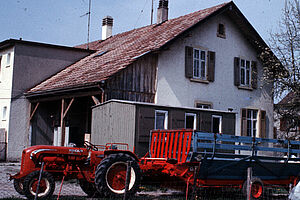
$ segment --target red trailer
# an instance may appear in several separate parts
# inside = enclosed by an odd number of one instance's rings
[[[160,182],[166,182],[177,179],[182,189],[208,187],[235,187],[245,191],[246,187],[247,169],[251,167],[253,176],[251,182],[251,192],[252,198],[257,199],[261,198],[265,189],[274,185],[286,187],[295,186],[298,181],[300,172],[299,157],[299,149],[300,141],[279,140],[209,133],[205,133],[189,130],[156,130],[151,132],[149,151],[144,157],[138,158],[133,152],[129,151],[128,145],[121,143],[112,143],[104,146],[85,143],[85,148],[44,146],[34,146],[24,150],[22,154],[21,172],[13,176],[15,189],[21,194],[25,194],[30,199],[38,193],[39,198],[47,198],[53,194],[55,180],[78,179],[81,187],[87,195],[96,197],[119,196],[124,194],[127,165],[131,164],[128,194],[133,195],[138,191],[142,175],[144,182],[156,179]],[[275,147],[278,143],[282,147]],[[170,188],[175,184],[169,184]]]

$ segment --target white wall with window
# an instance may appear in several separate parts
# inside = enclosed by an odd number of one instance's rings
[[[8,128],[9,130],[9,120],[10,112],[11,100],[13,76],[13,68],[14,52],[14,48],[10,48],[5,50],[0,51],[0,111],[1,113],[0,128],[4,128],[9,134]]]
[[[213,109],[220,110],[231,110],[236,113],[236,135],[242,135],[241,122],[242,124],[241,111],[242,108],[250,108],[266,111],[266,131],[268,136],[272,139],[273,131],[273,110],[272,85],[262,84],[263,67],[261,62],[258,58],[256,49],[251,45],[237,26],[225,15],[221,14],[212,18],[190,30],[187,37],[175,41],[164,51],[158,55],[157,88],[155,103],[163,105],[190,107],[196,107],[195,101],[199,100],[209,102],[213,105]],[[225,24],[226,37],[217,37],[219,24]],[[206,66],[205,71],[201,70],[201,63]],[[234,62],[238,59],[238,63]],[[197,107],[201,106],[199,103]]]
[[[155,129],[168,129],[168,111],[162,110],[156,110],[155,113]]]

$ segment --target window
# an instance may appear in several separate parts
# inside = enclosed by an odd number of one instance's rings
[[[253,109],[242,109],[241,112],[241,119],[242,117],[241,124],[241,135],[244,136],[249,136],[253,137],[253,136],[257,137],[266,138],[266,111]]]
[[[256,110],[248,110],[247,113],[247,136],[256,136],[257,130],[257,118],[258,114],[257,116],[258,111]]]
[[[195,49],[194,47],[193,53],[194,57],[193,62],[193,78],[198,78],[204,80],[206,79],[206,51],[204,51],[200,49]]]
[[[212,118],[212,125],[211,132],[214,133],[222,133],[222,116],[217,115],[213,115]]]
[[[219,25],[218,23],[217,36],[222,38],[226,38],[225,31],[225,25],[220,23]]]
[[[7,55],[6,66],[10,66],[11,54],[12,53],[8,53]]]
[[[240,83],[242,86],[246,86],[250,87],[251,73],[250,61],[242,59],[241,58],[240,69],[240,73],[241,73],[240,77],[241,77]]]
[[[215,66],[215,52],[209,51],[204,50],[200,48],[195,48],[187,46],[185,48],[185,76],[191,80],[192,81],[204,83],[214,82]]]
[[[194,113],[186,113],[185,116],[185,128],[187,129],[191,129],[196,130],[196,114]]]
[[[156,110],[155,113],[155,129],[167,129],[168,127],[168,111],[158,110]]]
[[[2,120],[6,120],[7,116],[7,108],[8,107],[4,106],[2,112]]]
[[[257,87],[257,62],[255,61],[251,61],[244,59],[240,59],[242,58],[235,57],[234,60],[234,84],[237,86],[241,86],[241,88],[245,88],[256,89]]]
[[[206,102],[197,102],[196,100],[195,105],[195,107],[198,108],[207,109],[211,109],[212,107],[212,103]]]

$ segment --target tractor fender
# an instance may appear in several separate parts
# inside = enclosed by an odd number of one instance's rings
[[[136,154],[132,152],[127,150],[123,150],[109,149],[110,150],[105,150],[104,153],[105,157],[106,156],[113,154],[122,153],[127,154],[131,156],[133,158],[138,162],[139,162],[139,159]]]

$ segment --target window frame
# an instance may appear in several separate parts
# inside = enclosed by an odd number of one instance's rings
[[[218,118],[220,123],[219,124],[219,133],[222,133],[223,131],[223,130],[222,126],[223,128],[222,123],[223,123],[222,120],[223,117],[220,115],[212,115],[212,116],[211,120],[212,118],[211,126],[211,131],[213,134],[213,126],[214,128],[213,120],[214,118]]]
[[[195,101],[194,107],[195,105],[196,108],[205,109],[212,109],[213,107],[212,103],[210,102],[199,101]],[[203,106],[207,106],[210,108],[204,108]],[[201,105],[202,107],[198,107],[197,105]]]
[[[218,23],[217,32],[217,37],[219,37],[225,39],[226,37],[226,31],[225,24],[223,23]],[[221,30],[223,30],[223,33],[221,33]]]
[[[193,128],[191,129],[196,130],[197,114],[195,113],[185,113],[185,126],[184,127],[186,130],[187,126],[186,128],[187,123],[186,125],[187,120],[187,116],[192,116],[194,119],[193,124]]]
[[[258,132],[259,128],[258,130],[259,114],[259,110],[253,109],[247,109],[246,118],[247,128],[246,133],[247,131],[247,136],[253,137],[254,135],[256,138],[259,133]],[[249,121],[251,125],[250,130],[250,134],[248,133],[249,127],[248,128],[248,123]],[[256,111],[256,117],[255,119],[254,114]],[[254,129],[254,121],[255,123],[255,129]],[[250,112],[250,116],[249,118],[249,114]],[[255,132],[254,134],[254,130],[255,130]]]
[[[240,67],[240,86],[244,87],[248,87],[251,88],[252,86],[252,61],[244,59],[245,58],[240,58],[239,69]],[[248,62],[248,66],[247,64]],[[243,63],[245,64],[242,64]]]
[[[157,113],[163,113],[165,117],[164,120],[164,130],[168,129],[168,111],[166,110],[155,110],[155,122],[154,129],[157,130],[158,130],[157,127]]]
[[[194,79],[203,80],[207,81],[207,65],[208,61],[207,54],[208,56],[208,51],[201,48],[194,48],[193,46],[193,57],[192,55],[193,61],[193,77]],[[195,75],[195,61],[198,61],[198,76]],[[198,55],[198,59],[195,55],[195,51],[199,51]],[[202,52],[204,52],[204,59],[202,59]],[[202,74],[202,71],[204,67],[204,74]],[[204,65],[201,64],[204,63]]]

